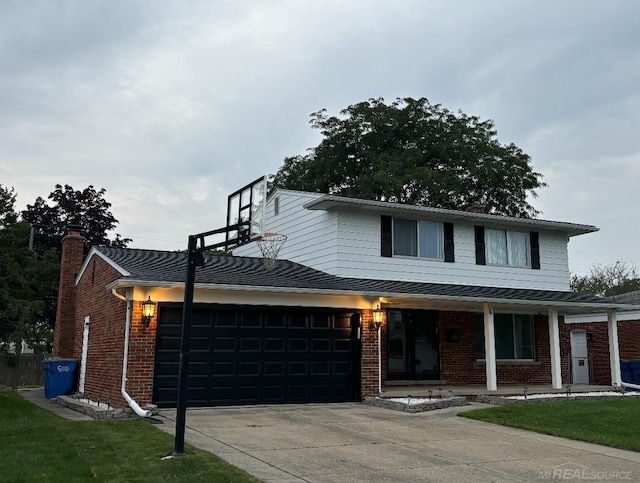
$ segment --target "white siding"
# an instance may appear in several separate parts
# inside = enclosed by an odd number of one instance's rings
[[[569,290],[569,274],[566,236],[562,233],[540,232],[540,246],[541,270],[526,268],[498,266],[475,265],[475,245],[474,226],[468,223],[456,222],[454,228],[455,263],[451,263],[410,257],[382,257],[380,247],[380,215],[364,212],[354,212],[341,211],[338,218],[338,263],[335,271],[330,272],[338,276],[411,281],[550,290]]]
[[[302,208],[304,204],[322,195],[319,194],[286,191],[279,191],[276,195],[270,197],[267,203],[266,214],[265,232],[274,232],[284,234],[288,237],[277,258],[289,260],[331,273],[335,272],[337,247],[337,214],[324,211],[315,211]],[[255,242],[233,249],[233,255],[244,256],[263,256]],[[275,196],[279,198],[279,215],[274,215],[274,206]]]
[[[569,290],[569,279],[567,237],[563,232],[539,231],[541,269],[498,266],[476,265],[474,227],[470,222],[454,222],[455,263],[407,257],[381,257],[381,240],[380,215],[372,211],[360,210],[342,210],[338,211],[306,210],[301,206],[322,195],[291,191],[278,191],[280,210],[278,216],[273,213],[274,196],[267,203],[266,231],[286,234],[288,238],[278,258],[294,261],[338,276],[364,278],[533,289],[544,290]],[[248,256],[262,256],[254,243],[233,250],[235,255]]]

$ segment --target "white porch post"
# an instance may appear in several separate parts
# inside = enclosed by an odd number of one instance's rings
[[[552,386],[555,389],[560,389],[562,386],[561,363],[558,315],[557,309],[550,307],[548,309],[548,319],[550,343],[550,354],[551,366]]]
[[[608,319],[608,327],[609,347],[610,359],[611,381],[612,385],[616,384],[621,386],[621,375],[619,351],[617,321],[617,314],[615,309],[610,309],[607,311]]]
[[[493,308],[487,303],[483,303],[484,315],[484,328],[485,350],[485,358],[486,378],[487,390],[492,391],[497,391],[497,385],[496,357],[495,346],[495,341],[494,318]]]

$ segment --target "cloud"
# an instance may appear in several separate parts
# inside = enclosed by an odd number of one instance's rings
[[[0,24],[0,183],[15,186],[21,205],[47,195],[58,182],[80,189],[90,184],[105,188],[122,235],[135,238],[135,246],[157,248],[185,239],[185,235],[224,225],[226,194],[265,173],[275,173],[285,156],[300,154],[320,140],[307,124],[309,114],[325,107],[332,113],[370,97],[425,97],[448,108],[495,120],[501,143],[516,143],[532,156],[534,168],[544,174],[549,186],[534,203],[546,217],[601,225],[601,233],[575,238],[570,245],[572,269],[585,271],[591,263],[618,256],[640,263],[632,243],[638,219],[632,205],[639,160],[640,56],[637,49],[640,39],[635,19],[640,16],[640,3],[621,1],[514,2],[378,1],[219,1],[185,2],[174,0],[147,2],[61,0],[4,3]]]

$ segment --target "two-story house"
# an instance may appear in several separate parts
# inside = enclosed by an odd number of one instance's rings
[[[189,406],[269,403],[355,401],[396,384],[479,385],[493,391],[500,385],[548,384],[559,389],[568,379],[568,338],[562,316],[597,311],[607,312],[609,357],[599,363],[607,367],[607,384],[620,382],[616,312],[627,305],[569,291],[568,244],[569,238],[598,230],[592,226],[396,204],[277,189],[265,202],[264,231],[288,235],[274,267],[267,267],[255,242],[236,247],[232,256],[212,255],[196,274],[189,358]],[[123,406],[126,399],[172,407],[176,401],[186,253],[94,247],[83,261],[80,233],[73,233],[64,240],[60,295],[62,309],[56,325],[55,355],[81,359],[80,390],[90,397]],[[156,304],[154,317],[143,317],[143,302]]]

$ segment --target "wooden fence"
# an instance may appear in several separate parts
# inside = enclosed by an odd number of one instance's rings
[[[44,374],[42,366],[42,361],[46,356],[42,354],[2,354],[0,357],[0,384],[14,388],[30,385],[44,385]]]

